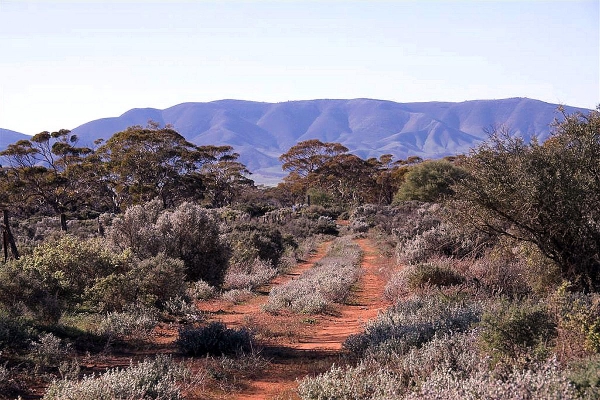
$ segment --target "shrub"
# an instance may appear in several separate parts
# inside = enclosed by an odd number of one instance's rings
[[[568,370],[568,377],[576,389],[580,398],[589,399],[600,398],[600,359],[597,357],[594,358],[580,361],[571,366]]]
[[[482,257],[472,262],[468,269],[467,274],[478,282],[480,286],[488,295],[495,296],[503,296],[516,299],[525,297],[531,293],[531,289],[529,285],[533,280],[528,278],[528,268],[525,262],[517,258],[511,253],[507,253],[506,249],[502,249],[496,248],[486,254]]]
[[[58,367],[63,362],[74,354],[70,344],[66,344],[59,338],[50,333],[41,334],[37,341],[33,341],[30,346],[29,354],[36,367],[43,369],[51,367]]]
[[[463,332],[479,321],[481,313],[481,304],[473,302],[450,302],[440,296],[439,297],[417,298],[399,302],[393,307],[367,324],[363,333],[349,336],[342,346],[358,355],[382,351],[401,355],[406,353],[412,348],[419,347],[433,339],[434,337],[452,332]]]
[[[180,205],[173,211],[165,210],[161,212],[159,206],[155,200],[143,206],[129,207],[123,216],[115,219],[108,235],[114,244],[118,246],[131,248],[140,259],[145,259],[163,253],[169,257],[183,260],[186,268],[186,276],[188,280],[194,281],[202,279],[213,285],[221,284],[228,265],[229,251],[219,234],[218,220],[214,213],[191,203],[184,203]]]
[[[386,285],[384,292],[385,296],[390,300],[395,301],[402,297],[412,293],[417,293],[429,288],[438,288],[450,286],[459,285],[465,282],[465,278],[450,266],[452,260],[443,259],[440,259],[426,263],[406,266],[392,276]]]
[[[202,311],[197,308],[193,302],[190,302],[185,298],[181,296],[176,296],[165,301],[163,305],[163,309],[171,315],[178,317],[184,320],[184,321],[195,322],[201,321],[203,319],[203,315]]]
[[[97,240],[80,240],[72,236],[66,235],[54,242],[45,243],[35,248],[32,254],[6,264],[0,267],[0,302],[9,310],[18,308],[21,303],[42,322],[55,323],[64,310],[71,310],[79,306],[88,287],[92,286],[97,280],[117,271],[126,270],[131,260],[126,252],[116,254],[108,250]]]
[[[216,297],[217,292],[215,287],[202,280],[198,280],[190,283],[186,291],[186,295],[192,299],[199,300],[206,300]]]
[[[556,323],[544,305],[527,300],[513,303],[503,302],[484,313],[481,320],[481,340],[484,347],[497,361],[506,358],[514,359],[533,350],[545,352],[544,346],[557,335]],[[544,353],[537,355],[544,357]]]
[[[159,356],[153,360],[148,359],[124,369],[112,369],[98,376],[92,375],[87,375],[80,381],[63,380],[54,382],[50,385],[43,398],[47,400],[62,400],[66,399],[91,400],[134,399],[179,400],[183,398],[179,384],[189,380],[190,374],[183,364],[177,364],[168,356]]]
[[[197,328],[193,327],[185,327],[179,330],[179,335],[176,344],[182,354],[194,356],[215,355],[234,355],[251,351],[253,346],[253,337],[249,330],[242,328],[237,330],[233,329],[228,329],[223,323],[213,322],[206,326]]]
[[[231,263],[236,264],[243,264],[250,263],[257,258],[276,266],[284,251],[284,239],[278,228],[265,224],[255,224],[245,223],[234,226],[234,228],[227,238],[232,251]]]
[[[109,340],[116,339],[122,340],[128,338],[139,340],[147,339],[158,322],[156,314],[154,310],[137,306],[130,306],[129,309],[123,312],[113,312],[107,313],[100,323],[97,329],[97,333],[101,335],[109,338]]]
[[[434,202],[455,194],[451,187],[455,182],[463,178],[467,174],[464,170],[445,160],[431,160],[412,166],[405,176],[405,179],[394,197],[394,203],[409,200],[416,200],[430,202]]]
[[[246,288],[244,289],[234,289],[226,291],[221,296],[223,300],[229,301],[236,304],[240,304],[250,299],[256,295],[253,292]]]
[[[346,367],[333,366],[330,370],[315,377],[306,377],[299,383],[298,390],[301,399],[307,400],[338,399],[362,399],[366,400],[377,399],[381,400],[397,398],[402,390],[402,378],[391,370],[375,363],[361,363],[355,367],[346,366]]]
[[[9,316],[1,312],[0,313],[0,352],[5,349],[12,349],[17,350],[26,348],[28,344],[33,336],[33,331],[22,319]]]
[[[137,294],[136,301],[140,301],[147,305],[154,304],[160,305],[170,298],[183,295],[185,290],[185,269],[184,262],[178,259],[171,258],[160,252],[157,256],[143,260],[128,272],[128,277],[134,284]]]
[[[600,295],[596,294],[586,294],[578,292],[569,292],[571,287],[569,283],[563,283],[551,298],[551,304],[555,310],[558,318],[558,328],[561,338],[561,342],[566,342],[564,346],[579,347],[579,353],[600,353]]]
[[[543,364],[524,370],[515,369],[503,379],[498,379],[498,376],[491,371],[481,370],[471,376],[465,377],[450,370],[438,369],[418,388],[413,392],[405,397],[406,400],[437,399],[459,400],[466,399],[489,399],[524,400],[546,399],[567,400],[578,398],[576,390],[554,359]]]
[[[230,266],[225,276],[223,288],[228,289],[247,289],[252,290],[269,282],[277,274],[277,270],[271,266],[269,262],[265,262],[259,258],[256,258],[248,264],[237,264]]]

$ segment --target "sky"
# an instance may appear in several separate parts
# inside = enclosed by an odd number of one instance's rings
[[[404,102],[427,101],[455,101],[525,97],[572,106],[594,108],[600,103],[600,1],[483,0],[341,1],[328,0],[166,1],[34,1],[0,0],[0,127],[31,135],[45,130],[72,129],[90,120],[118,116],[133,108],[166,108],[185,102],[203,102],[224,99],[238,99],[271,102],[328,98],[370,98]]]

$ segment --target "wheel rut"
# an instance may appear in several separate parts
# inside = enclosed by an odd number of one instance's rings
[[[261,355],[270,360],[270,365],[257,377],[244,383],[238,391],[217,398],[254,400],[263,399],[298,399],[295,390],[298,380],[305,376],[325,371],[345,355],[342,345],[348,336],[362,332],[367,321],[374,318],[391,304],[382,297],[390,268],[390,260],[383,257],[369,238],[354,239],[364,252],[361,263],[362,274],[346,304],[338,304],[328,315],[302,315],[287,313],[272,315],[263,311],[262,307],[266,302],[271,288],[285,283],[299,276],[326,255],[331,242],[323,243],[315,254],[304,262],[297,265],[290,273],[278,276],[256,296],[243,304],[227,304],[222,301],[206,302],[200,306],[209,316],[209,320],[223,322],[229,327],[246,327],[254,331],[263,348]]]

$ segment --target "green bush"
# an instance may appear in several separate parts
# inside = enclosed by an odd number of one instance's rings
[[[465,278],[457,272],[448,266],[443,264],[430,262],[431,263],[418,264],[408,279],[408,284],[411,289],[421,289],[427,286],[441,287],[462,284],[465,280]]]
[[[405,176],[405,180],[394,197],[394,203],[398,203],[409,200],[415,200],[427,202],[435,202],[453,194],[452,185],[466,175],[465,171],[449,162],[444,160],[437,160],[433,161],[427,161],[412,167]]]
[[[557,334],[557,327],[552,315],[547,310],[545,305],[528,300],[510,303],[502,302],[497,306],[487,310],[483,315],[481,321],[481,341],[484,349],[490,353],[496,361],[508,358],[513,359],[528,354],[536,355],[542,358],[546,356],[546,347]]]
[[[53,323],[57,321],[65,310],[72,310],[80,306],[87,289],[94,285],[96,281],[116,272],[125,271],[130,267],[131,258],[127,252],[117,253],[111,252],[98,240],[81,240],[69,235],[64,235],[57,240],[44,243],[36,247],[32,254],[23,256],[20,260],[10,262],[0,267],[0,302],[8,310],[18,310],[21,304],[41,322]]]
[[[595,358],[577,362],[569,368],[568,375],[570,380],[577,390],[580,397],[585,399],[600,398],[600,358]]]
[[[9,316],[2,312],[0,312],[0,352],[5,349],[20,350],[25,349],[34,335],[32,329],[23,321],[19,318]]]
[[[230,262],[233,264],[247,263],[251,263],[257,258],[271,263],[276,266],[284,252],[284,241],[280,230],[272,226],[265,224],[256,224],[244,223],[234,226],[232,231],[227,237],[232,253]]]
[[[179,330],[179,335],[176,344],[181,352],[186,355],[196,356],[213,355],[233,355],[241,353],[250,352],[253,346],[253,337],[249,330],[242,328],[237,330],[233,329],[228,329],[223,323],[213,322],[206,326],[197,328],[193,327],[185,327]]]

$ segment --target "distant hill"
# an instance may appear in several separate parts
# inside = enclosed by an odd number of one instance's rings
[[[90,144],[97,138],[107,139],[113,134],[133,125],[146,125],[150,119],[163,125],[169,124],[190,141],[199,145],[231,145],[241,155],[240,159],[253,173],[252,178],[259,183],[275,183],[284,175],[277,158],[297,142],[315,138],[325,142],[340,142],[362,158],[375,157],[388,153],[400,158],[416,155],[425,158],[435,158],[464,153],[487,137],[486,131],[493,127],[504,126],[527,140],[534,136],[543,141],[549,136],[551,121],[560,116],[556,111],[558,105],[526,98],[512,98],[497,100],[479,100],[456,103],[446,102],[401,103],[370,99],[293,101],[281,103],[269,103],[233,100],[222,100],[204,103],[184,103],[163,110],[148,108],[130,110],[118,117],[94,120],[72,130],[80,137],[80,144]],[[565,106],[567,113],[589,110]]]
[[[11,130],[5,129],[0,128],[0,150],[5,149],[8,145],[16,142],[20,140],[27,139],[31,138],[31,136],[16,132]]]

